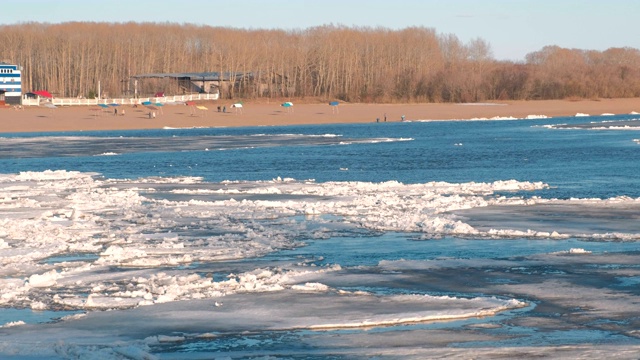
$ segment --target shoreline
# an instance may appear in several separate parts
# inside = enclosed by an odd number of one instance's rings
[[[202,110],[184,105],[165,105],[154,110],[141,106],[119,106],[117,117],[114,108],[102,109],[92,106],[69,106],[52,109],[45,107],[26,107],[22,110],[15,110],[10,105],[0,109],[0,133],[56,132],[71,131],[121,130],[202,127],[234,127],[356,123],[368,123],[383,122],[386,114],[386,122],[400,122],[403,115],[406,121],[431,121],[472,120],[497,118],[558,117],[573,117],[577,115],[634,114],[640,111],[640,97],[619,99],[581,100],[575,101],[567,100],[499,101],[480,103],[452,104],[448,103],[396,104],[359,104],[341,103],[337,108],[324,103],[304,103],[285,108],[278,102],[244,102],[243,108],[231,108],[232,101],[222,100],[200,102],[209,110]],[[216,111],[218,106],[226,106],[226,113]],[[156,112],[156,118],[148,117],[151,110]]]

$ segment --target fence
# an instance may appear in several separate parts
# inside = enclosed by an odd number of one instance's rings
[[[57,98],[47,99],[37,98],[35,99],[23,97],[22,102],[22,106],[39,106],[43,102],[49,102],[57,106],[88,106],[102,104],[108,104],[131,105],[140,104],[144,102],[159,103],[165,104],[166,103],[205,100],[218,100],[220,94],[191,94],[189,95],[183,95],[156,97],[138,98],[125,98],[103,99],[91,99],[69,98]]]

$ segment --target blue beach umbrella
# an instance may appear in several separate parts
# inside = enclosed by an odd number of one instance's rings
[[[293,103],[291,102],[286,102],[280,105],[285,108],[287,113],[290,113],[292,109],[293,105]]]
[[[333,102],[329,102],[329,104],[332,108],[332,113],[334,113],[334,114],[338,112],[338,108],[339,102],[337,101],[331,101]]]

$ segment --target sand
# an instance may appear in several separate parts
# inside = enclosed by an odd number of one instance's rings
[[[9,106],[0,109],[0,133],[75,131],[170,128],[260,126],[342,123],[373,123],[378,119],[382,123],[386,114],[386,122],[399,122],[404,114],[406,120],[464,120],[476,118],[509,117],[524,118],[530,115],[543,115],[548,117],[571,116],[578,114],[600,115],[605,114],[627,114],[640,111],[640,98],[621,99],[580,100],[506,101],[477,104],[349,104],[343,103],[336,107],[330,106],[326,103],[300,104],[294,102],[294,106],[288,109],[280,106],[280,102],[245,102],[242,109],[230,108],[231,102],[221,100],[204,102],[199,104],[207,107],[206,112],[184,105],[167,105],[157,109],[155,118],[149,118],[150,110],[145,107],[120,106],[118,115],[114,116],[114,109],[102,109],[92,106],[59,107],[55,109],[44,107],[26,107],[21,111]],[[217,112],[217,106],[226,106],[227,113]]]

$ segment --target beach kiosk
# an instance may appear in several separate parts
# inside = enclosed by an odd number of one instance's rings
[[[20,105],[22,96],[21,83],[21,66],[10,64],[4,62],[0,62],[0,105],[11,104]]]

